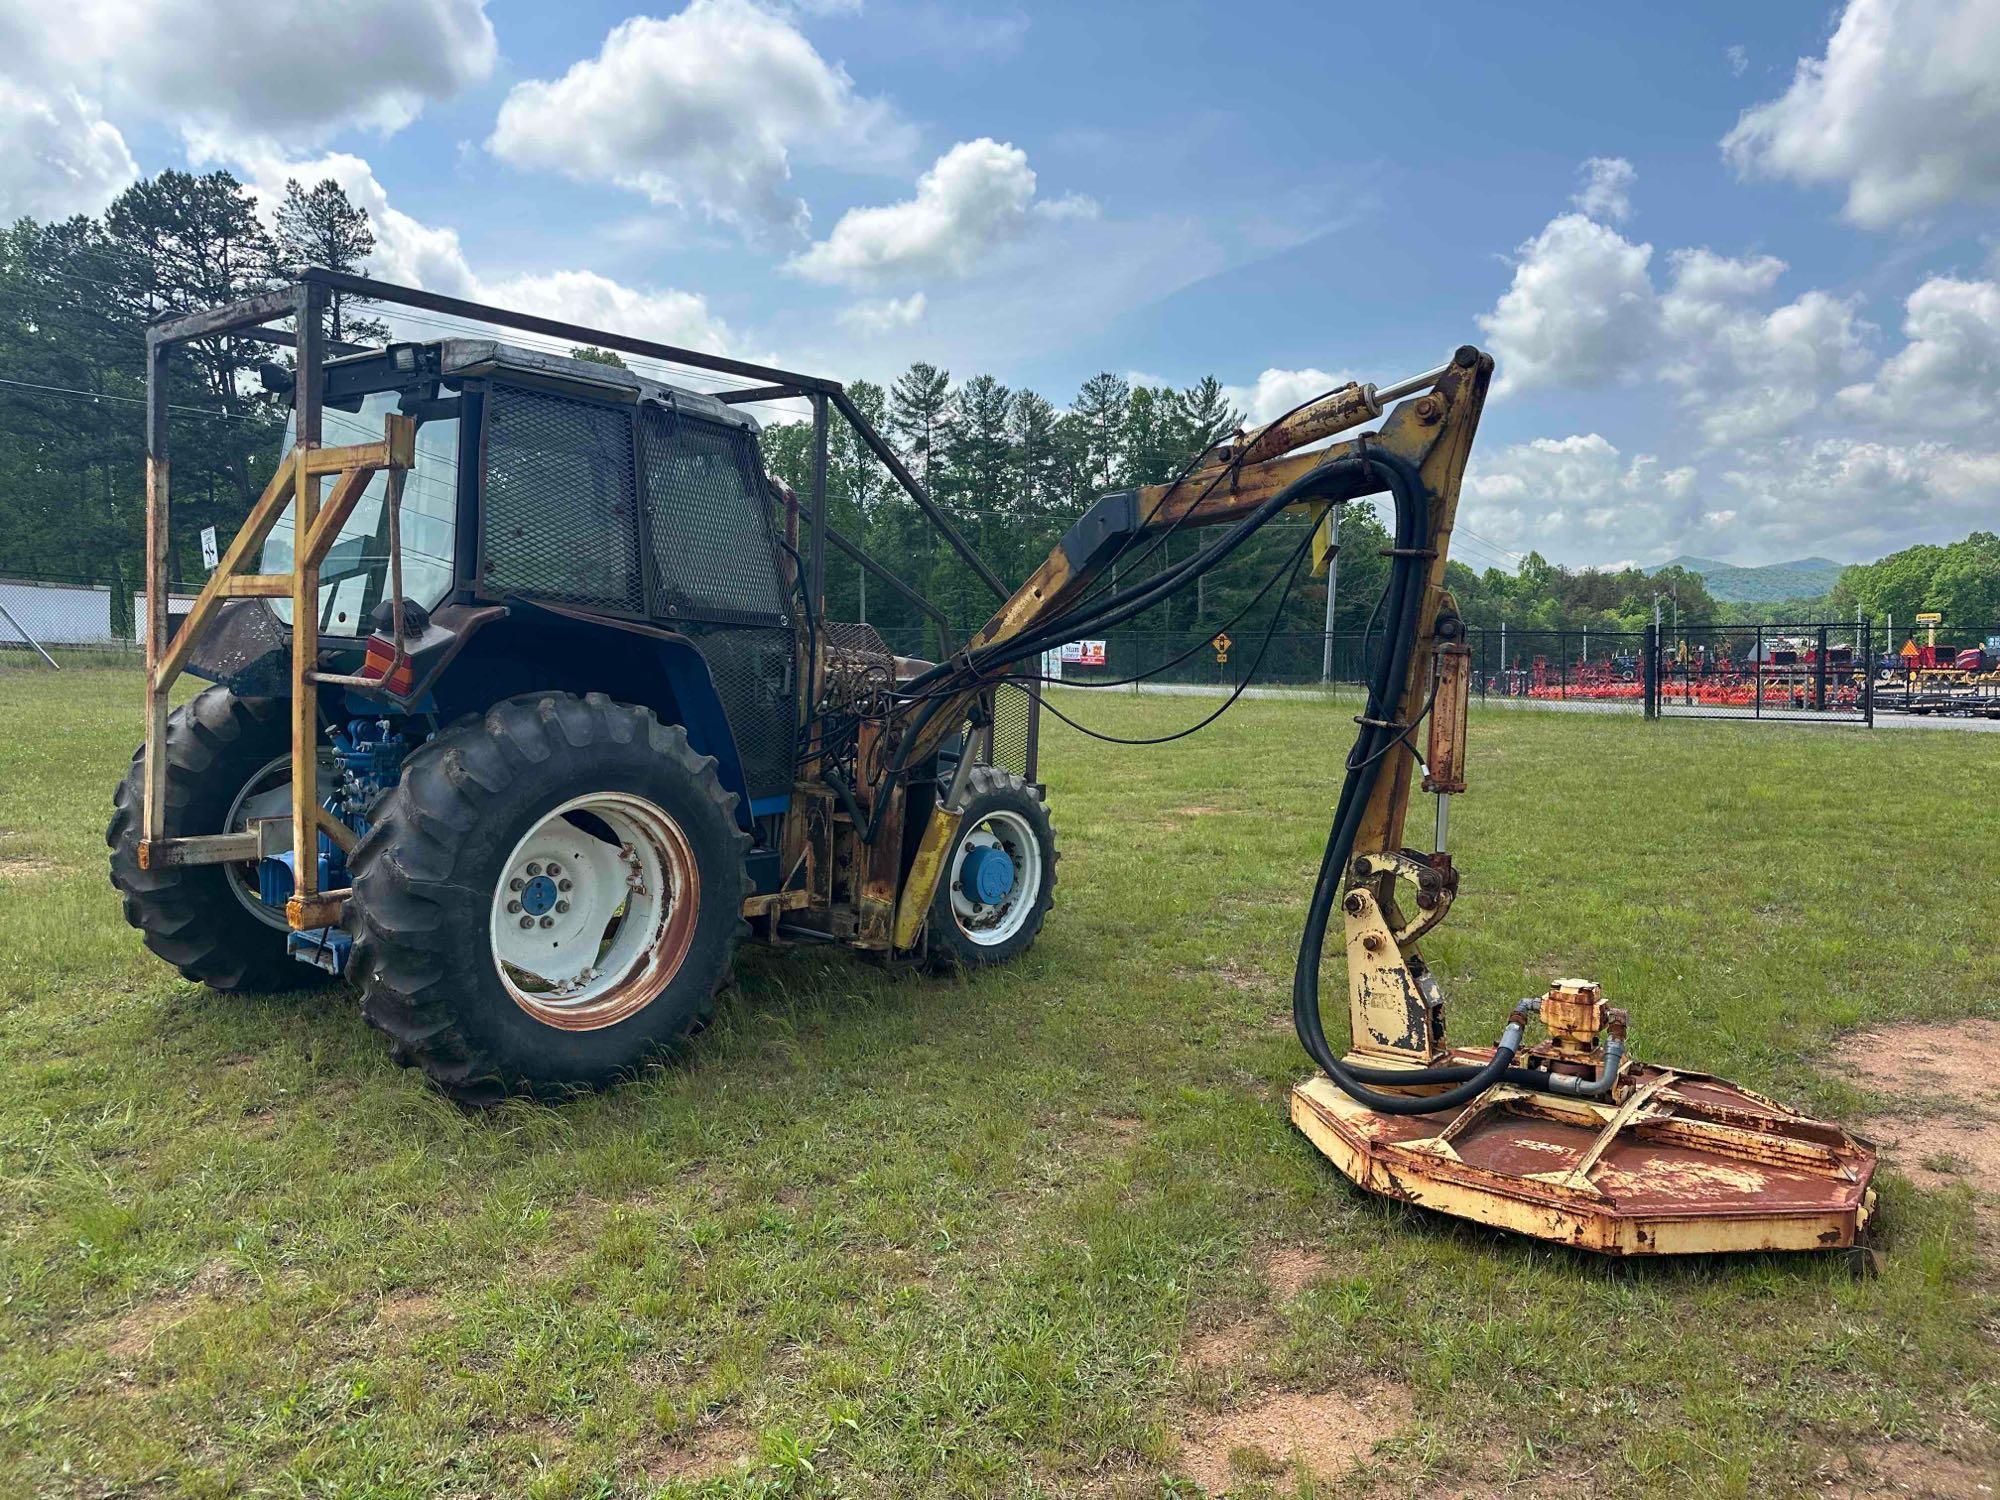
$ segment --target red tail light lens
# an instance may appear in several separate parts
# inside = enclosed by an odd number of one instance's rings
[[[378,634],[369,636],[366,645],[362,675],[380,679],[383,690],[400,697],[411,693],[414,681],[414,664],[406,655],[398,662],[393,640]]]

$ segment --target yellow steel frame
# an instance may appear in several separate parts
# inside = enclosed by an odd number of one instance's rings
[[[409,416],[390,414],[381,441],[333,448],[301,442],[282,460],[171,641],[167,638],[166,560],[169,472],[166,458],[149,455],[147,475],[147,621],[143,823],[137,859],[142,868],[236,862],[270,852],[261,832],[173,837],[165,836],[165,737],[171,689],[184,670],[204,629],[229,599],[284,598],[292,602],[291,663],[292,810],[289,845],[294,855],[295,888],[285,912],[293,930],[328,924],[338,918],[347,891],[321,892],[317,884],[318,835],[323,831],[343,849],[352,849],[354,833],[320,807],[317,790],[319,651],[318,604],[321,565],[373,476],[384,471],[398,477],[413,466],[416,422]],[[292,505],[294,541],[292,570],[280,575],[248,570],[282,516],[288,503]]]

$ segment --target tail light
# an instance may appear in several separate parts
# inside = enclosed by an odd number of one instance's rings
[[[375,679],[384,691],[398,697],[407,697],[414,686],[414,663],[406,653],[398,657],[393,638],[377,633],[367,639],[361,676]]]

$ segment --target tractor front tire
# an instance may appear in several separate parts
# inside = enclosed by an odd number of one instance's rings
[[[138,858],[144,794],[143,745],[114,796],[114,811],[107,830],[112,885],[121,893],[126,920],[141,932],[146,947],[186,976],[221,992],[249,994],[314,988],[331,977],[289,956],[282,913],[261,914],[246,881],[234,867],[214,865],[141,869]],[[289,704],[284,698],[242,698],[220,686],[211,686],[169,715],[162,750],[165,759],[163,833],[168,838],[222,833],[241,795],[290,752]]]
[[[1053,903],[1058,853],[1051,817],[1036,790],[1025,779],[991,765],[977,765],[968,773],[963,816],[933,897],[929,915],[927,956],[931,968],[945,971],[993,966],[1015,959],[1033,944]],[[1012,876],[1004,891],[979,866],[1004,858]]]
[[[397,1061],[421,1068],[442,1091],[468,1105],[488,1106],[515,1092],[553,1098],[634,1074],[648,1059],[675,1048],[711,1017],[741,932],[748,843],[710,757],[694,753],[681,727],[661,724],[648,709],[549,690],[508,699],[413,751],[350,861],[354,877],[347,922],[357,941],[348,973],[362,986],[364,1017],[392,1038]]]

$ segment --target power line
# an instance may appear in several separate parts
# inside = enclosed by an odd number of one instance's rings
[[[4,378],[0,378],[0,385],[97,401],[106,401],[143,406],[146,399]],[[180,413],[224,417],[229,419],[255,421],[260,419],[261,414],[232,412],[218,408],[193,407],[169,403],[168,410]]]

